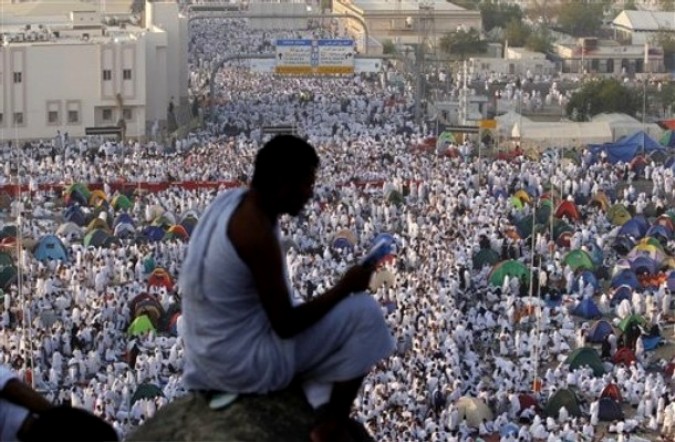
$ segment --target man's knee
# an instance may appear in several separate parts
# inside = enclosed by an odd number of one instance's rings
[[[350,318],[356,318],[368,321],[377,320],[381,319],[384,323],[384,318],[381,305],[374,297],[368,294],[363,293],[359,294],[356,294],[344,299],[340,304],[340,307],[344,308]]]

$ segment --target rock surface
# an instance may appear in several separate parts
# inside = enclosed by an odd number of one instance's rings
[[[211,410],[203,396],[198,394],[189,394],[161,408],[153,418],[147,421],[126,440],[133,441],[215,441],[238,442],[308,442],[310,429],[314,421],[313,412],[299,389],[289,389],[266,396],[241,396],[235,402],[225,409],[216,411]]]

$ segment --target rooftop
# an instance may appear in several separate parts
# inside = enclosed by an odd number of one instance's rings
[[[393,10],[407,12],[419,11],[421,5],[429,5],[433,9],[437,11],[449,12],[450,11],[458,11],[456,12],[466,11],[466,9],[451,3],[445,0],[428,0],[424,1],[408,0],[353,0],[345,3],[351,3],[356,7],[365,11],[389,11]]]
[[[642,11],[624,10],[611,22],[614,27],[635,31],[651,31],[653,32],[665,30],[670,31],[675,31],[675,12],[653,11]]]
[[[24,16],[40,16],[67,15],[74,10],[100,10],[104,9],[106,13],[113,14],[126,14],[130,12],[130,6],[134,0],[106,0],[102,1],[94,0],[38,0],[26,1],[19,3],[12,3],[12,0],[0,0],[0,7],[3,17],[7,15]]]

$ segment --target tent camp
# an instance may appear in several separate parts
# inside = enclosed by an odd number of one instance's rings
[[[160,387],[154,384],[150,383],[143,383],[138,386],[131,399],[130,404],[132,405],[136,402],[141,399],[153,399],[159,397],[164,396],[164,394]]]
[[[38,242],[33,252],[35,258],[40,261],[57,260],[66,261],[68,258],[67,250],[61,240],[54,235],[44,235]]]
[[[596,350],[590,347],[581,347],[576,349],[569,355],[565,361],[566,364],[569,364],[571,370],[586,366],[590,367],[592,369],[595,376],[601,376],[605,371],[601,360]]]
[[[557,419],[559,411],[564,406],[571,416],[581,416],[581,411],[579,405],[579,401],[575,393],[569,389],[559,389],[548,401],[544,410],[546,415]]]
[[[595,143],[605,143],[610,142],[613,138],[613,134],[609,126],[603,122],[535,122],[528,120],[524,120],[516,123],[511,132],[511,137],[520,139],[522,147],[527,147],[533,145],[539,148],[566,146],[580,146]]]
[[[489,407],[480,399],[464,396],[459,399],[456,404],[459,414],[460,421],[465,420],[470,427],[477,428],[484,420],[489,421],[493,419],[492,413]]]
[[[600,421],[608,422],[622,420],[624,416],[623,412],[620,406],[616,401],[609,397],[602,397],[599,401],[598,417]]]
[[[606,337],[613,333],[613,328],[610,323],[604,320],[597,320],[591,327],[588,332],[588,340],[593,343],[599,343],[603,342]]]
[[[648,135],[648,134],[641,130],[632,135],[623,138],[615,142],[589,146],[590,150],[594,157],[598,157],[603,152],[605,153],[608,161],[613,164],[621,162],[626,163],[630,163],[636,156],[641,155],[650,154],[655,151],[658,151],[666,149],[662,145]]]
[[[621,403],[623,400],[620,388],[614,383],[610,383],[602,390],[601,394],[601,398],[608,397],[619,403]]]
[[[595,303],[591,298],[584,298],[574,309],[572,312],[573,315],[586,319],[593,319],[602,316],[601,312]]]
[[[128,329],[128,334],[132,336],[136,336],[144,334],[156,330],[152,323],[150,319],[147,315],[141,315],[133,320]]]

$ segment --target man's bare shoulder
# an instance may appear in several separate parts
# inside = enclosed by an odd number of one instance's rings
[[[262,245],[271,237],[273,230],[271,223],[257,207],[249,199],[245,198],[232,214],[227,230],[227,234],[229,238],[241,253],[243,249],[256,248]]]

